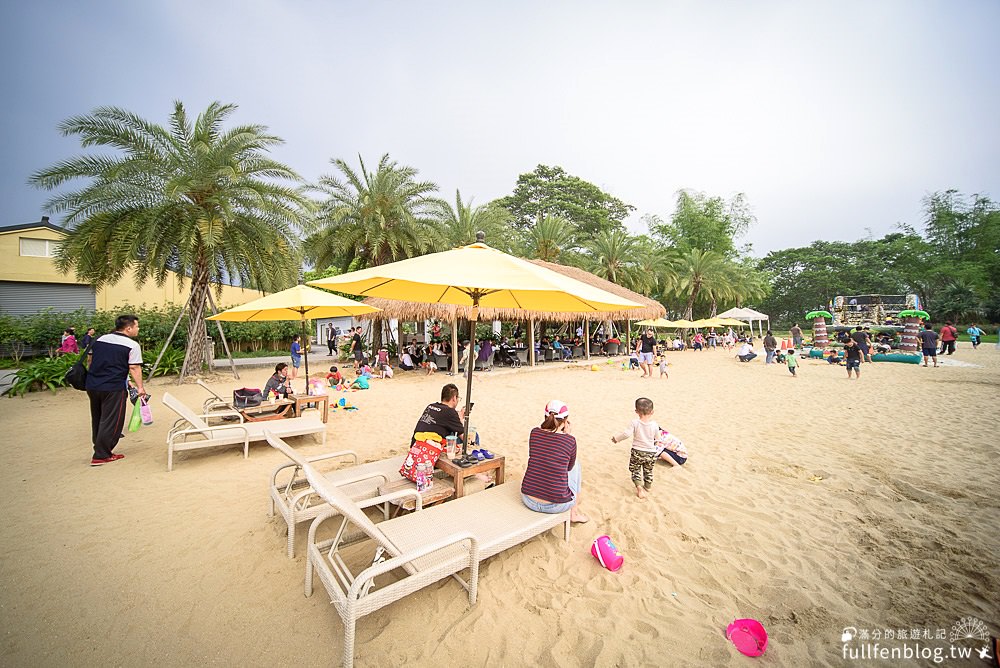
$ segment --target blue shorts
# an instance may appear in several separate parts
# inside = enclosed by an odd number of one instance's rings
[[[532,511],[550,514],[558,514],[571,510],[576,504],[576,498],[579,493],[581,485],[581,466],[578,458],[573,468],[568,471],[568,486],[573,495],[574,500],[563,503],[546,503],[540,502],[526,495],[522,494],[522,503]]]
[[[654,360],[654,353],[650,352],[640,352],[639,357],[640,363],[652,364]]]
[[[859,369],[861,364],[860,360],[846,360],[846,366],[848,370],[854,369],[857,370]]]
[[[923,356],[928,357],[937,357],[937,348],[923,348],[922,351]]]
[[[294,357],[293,355],[292,360],[292,366],[296,369],[300,367],[301,363],[301,357]]]

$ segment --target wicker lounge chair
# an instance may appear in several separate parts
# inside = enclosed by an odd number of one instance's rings
[[[569,540],[570,523],[569,512],[555,515],[534,512],[523,506],[518,485],[502,485],[421,511],[419,501],[416,512],[375,524],[362,511],[394,498],[416,494],[411,489],[357,503],[307,463],[303,469],[311,485],[332,507],[314,520],[309,530],[305,594],[312,594],[314,571],[323,584],[344,624],[343,666],[353,665],[356,620],[443,578],[452,576],[469,591],[470,606],[476,602],[480,561],[563,524],[565,539]],[[371,554],[351,554],[352,558],[371,565],[356,573],[352,572],[340,551],[348,525],[353,525],[373,541]],[[317,529],[327,520],[336,517],[341,521],[333,539],[316,542]],[[402,570],[400,579],[387,583],[375,583],[376,578],[387,573]],[[462,580],[458,574],[469,568],[468,580]]]
[[[329,505],[314,491],[302,473],[303,466],[348,456],[353,460],[347,467],[322,474],[330,481],[341,488],[355,502],[378,496],[379,486],[400,478],[399,471],[402,458],[399,456],[359,465],[357,455],[352,451],[340,451],[307,458],[291,448],[279,438],[272,435],[267,438],[269,444],[289,458],[290,462],[279,465],[272,475],[270,486],[271,507],[270,516],[278,509],[287,526],[287,556],[294,559],[294,549],[297,524],[314,518],[329,509]],[[387,502],[383,509],[383,518],[388,519],[389,509]]]
[[[281,437],[285,437],[312,434],[319,434],[322,442],[326,442],[327,426],[318,415],[312,415],[262,423],[241,421],[231,425],[210,425],[205,421],[206,415],[199,415],[168,392],[164,392],[162,399],[163,404],[172,410],[180,417],[169,431],[167,437],[168,454],[167,471],[172,470],[174,452],[178,451],[220,446],[242,444],[244,449],[244,457],[248,457],[249,443],[266,440],[265,429]],[[211,417],[219,416],[219,412],[212,412]]]

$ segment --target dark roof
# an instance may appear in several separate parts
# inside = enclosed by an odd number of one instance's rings
[[[29,223],[6,226],[0,226],[0,234],[10,232],[27,229],[44,228],[63,233],[67,233],[66,229],[51,223],[48,216],[43,216],[40,221]]]

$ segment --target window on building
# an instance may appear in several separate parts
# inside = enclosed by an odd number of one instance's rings
[[[43,257],[52,257],[55,249],[55,243],[51,240],[20,237],[20,256]]]

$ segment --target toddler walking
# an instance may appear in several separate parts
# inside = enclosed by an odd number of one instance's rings
[[[659,363],[659,370],[660,378],[668,378],[667,364],[667,360],[665,356],[661,356]]]
[[[795,350],[789,350],[786,358],[787,366],[790,373],[795,377],[798,364],[795,354]]]
[[[628,438],[632,438],[632,446],[629,464],[629,470],[639,498],[646,498],[646,491],[651,489],[653,478],[653,468],[660,449],[656,443],[661,431],[656,422],[652,419],[653,411],[653,403],[649,398],[641,397],[635,401],[635,410],[637,418],[632,420],[624,432],[611,437],[612,442],[616,443]]]

